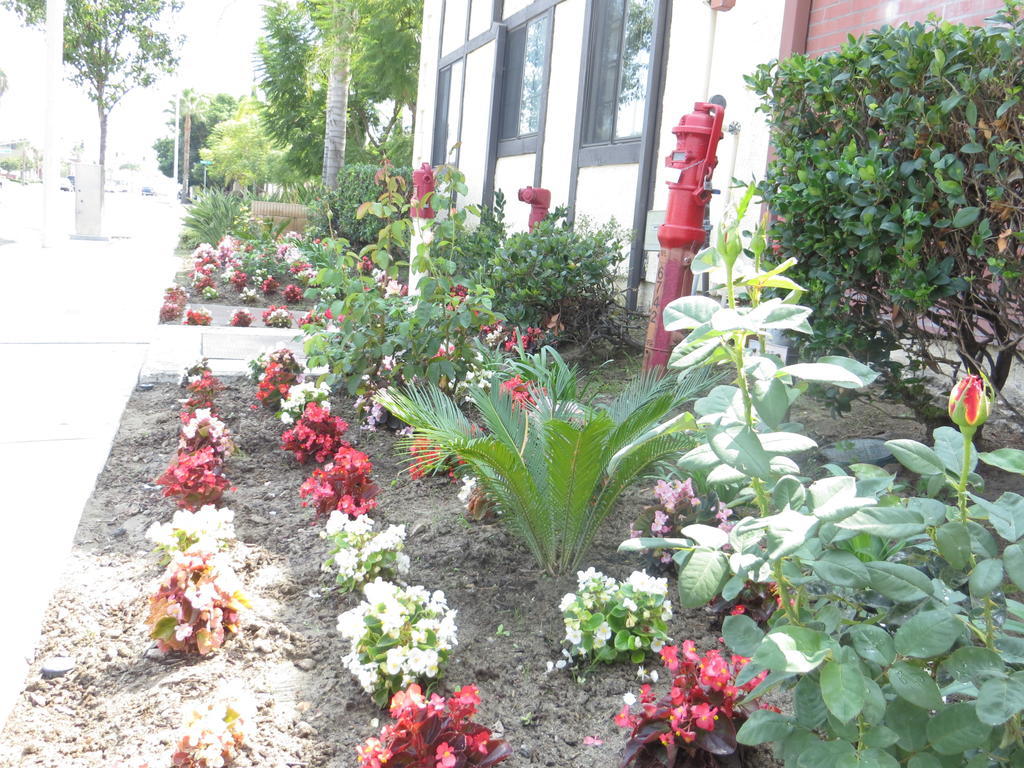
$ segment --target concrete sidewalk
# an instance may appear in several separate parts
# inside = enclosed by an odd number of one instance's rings
[[[179,261],[173,256],[181,210],[171,202],[107,194],[104,229],[113,237],[107,241],[72,240],[63,234],[53,249],[40,247],[39,217],[41,189],[7,184],[0,191],[0,262],[5,270],[7,291],[0,305],[0,401],[6,409],[0,430],[0,503],[7,546],[0,562],[0,582],[7,587],[0,653],[0,727],[23,685],[27,659],[33,652],[44,610],[57,584],[83,508],[105,462],[125,404],[135,384],[156,326],[163,289],[170,284]],[[66,233],[71,228],[72,193],[61,193]]]

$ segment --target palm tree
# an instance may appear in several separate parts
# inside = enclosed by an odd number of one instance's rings
[[[517,372],[530,383],[516,393],[494,381],[489,391],[470,389],[471,403],[481,418],[482,427],[471,423],[453,400],[436,387],[413,386],[405,390],[390,388],[377,395],[375,400],[415,429],[409,444],[424,440],[447,456],[461,458],[463,470],[472,475],[513,533],[522,539],[543,569],[553,575],[577,569],[602,522],[607,518],[621,494],[659,462],[676,457],[696,443],[683,429],[693,420],[687,413],[665,420],[674,411],[709,387],[717,376],[700,368],[677,379],[646,374],[635,379],[609,404],[588,404],[578,400],[577,371],[567,367],[553,350],[547,348],[538,355],[525,357]]]
[[[189,89],[183,89],[180,98],[180,110],[184,120],[183,139],[183,178],[182,185],[184,196],[188,196],[191,166],[190,157],[192,126],[192,118],[208,105],[208,97]]]
[[[356,20],[356,12],[349,0],[314,0],[313,15],[323,39],[322,51],[328,65],[328,85],[326,111],[326,123],[322,180],[325,187],[334,189],[345,157],[348,98],[350,78],[351,47],[352,33]]]
[[[8,89],[8,79],[4,71],[0,68],[0,98],[2,98]]]

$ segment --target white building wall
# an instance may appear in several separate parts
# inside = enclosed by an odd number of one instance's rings
[[[509,231],[526,231],[531,206],[518,201],[518,189],[532,185],[534,174],[536,154],[529,154],[509,156],[497,159],[495,175],[495,191],[502,190],[506,200],[506,221]]]
[[[493,0],[471,0],[471,14],[469,38],[471,39],[484,32],[490,28],[492,22]]]
[[[586,4],[585,0],[567,0],[556,7],[551,58],[553,64],[550,75],[545,130],[545,136],[541,186],[551,190],[553,207],[568,204],[576,114],[579,108],[577,103],[582,55],[582,35]]]
[[[421,50],[416,107],[414,140],[413,145],[413,166],[417,167],[424,162],[430,162],[434,124],[438,62],[438,44],[440,28],[442,0],[425,0],[424,7]]]
[[[531,4],[532,0],[505,0],[503,7],[503,18],[507,18],[519,11],[527,7]]]
[[[464,103],[467,107],[462,114],[461,146],[459,152],[459,168],[464,173],[468,191],[466,202],[479,203],[482,197],[485,173],[490,120],[489,107],[491,100],[495,58],[495,43],[491,42],[474,51],[467,56]],[[476,108],[471,105],[486,105],[485,108]]]
[[[446,0],[444,8],[444,31],[441,51],[443,55],[447,54],[463,45],[466,41],[466,28],[468,12],[468,0]]]

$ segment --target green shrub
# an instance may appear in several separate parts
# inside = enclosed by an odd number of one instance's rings
[[[248,207],[245,198],[231,193],[211,189],[197,194],[183,220],[183,226],[180,238],[184,247],[193,248],[203,242],[215,245],[226,235],[247,225]]]
[[[972,370],[987,369],[996,388],[1004,384],[1024,328],[1024,249],[1020,248],[1024,219],[1024,105],[1020,102],[1024,81],[1024,22],[1019,17],[1021,3],[1011,0],[987,29],[938,22],[881,29],[820,58],[798,56],[761,66],[749,79],[772,123],[775,152],[762,192],[778,218],[771,231],[784,253],[803,258],[792,274],[806,287],[819,319],[813,346],[844,350],[863,360],[888,361],[889,351],[904,345],[919,365],[934,361],[928,346],[938,336],[954,341],[959,358]]]
[[[476,282],[489,286],[495,291],[494,306],[511,324],[523,327],[546,325],[555,315],[563,328],[562,338],[575,341],[587,341],[616,299],[616,267],[622,259],[629,233],[612,222],[596,227],[586,220],[577,221],[573,227],[566,221],[566,209],[557,209],[530,232],[507,235],[504,220],[504,199],[499,193],[493,210],[484,210],[478,229],[468,233],[459,244],[461,268]]]
[[[357,210],[365,201],[376,200],[385,190],[381,183],[375,179],[380,169],[378,165],[345,165],[340,172],[337,187],[332,190],[324,190],[310,202],[310,217],[308,233],[311,238],[344,237],[357,249],[377,241],[377,234],[380,227],[380,221],[372,217],[357,218]],[[411,168],[391,168],[390,172],[405,179],[406,188],[411,189]]]

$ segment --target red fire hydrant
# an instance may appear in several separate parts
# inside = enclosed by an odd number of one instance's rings
[[[414,170],[412,175],[414,192],[410,213],[411,218],[434,218],[435,212],[431,206],[431,202],[435,187],[435,174],[429,163],[425,162],[419,168]]]
[[[657,283],[648,328],[644,361],[645,369],[666,367],[673,344],[672,334],[664,330],[663,315],[665,307],[675,299],[690,293],[693,277],[690,267],[693,257],[704,242],[706,234],[703,224],[706,206],[711,194],[710,179],[717,162],[716,149],[722,134],[724,107],[714,103],[697,102],[691,114],[684,116],[672,130],[678,139],[676,149],[666,159],[666,166],[680,170],[679,180],[667,183],[670,190],[665,222],[658,230],[658,239],[661,247]]]
[[[520,201],[531,205],[531,210],[528,221],[529,229],[531,232],[537,223],[547,217],[549,211],[551,199],[551,193],[549,189],[530,187],[519,189],[518,198]]]

